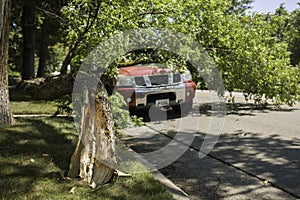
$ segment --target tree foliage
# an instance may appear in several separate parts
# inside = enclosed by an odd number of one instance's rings
[[[265,20],[265,16],[261,14],[257,14],[250,16],[239,16],[234,14],[228,15],[225,14],[226,9],[232,5],[230,3],[224,4],[224,1],[217,1],[213,9],[211,3],[204,7],[202,6],[196,7],[190,12],[195,13],[199,10],[208,9],[202,15],[202,22],[196,18],[188,21],[188,18],[184,20],[186,27],[185,29],[194,28],[198,41],[209,53],[214,59],[223,77],[227,91],[239,90],[243,92],[247,97],[252,96],[259,101],[264,94],[267,99],[272,99],[276,98],[277,103],[284,102],[290,104],[297,98],[295,94],[298,92],[298,69],[293,68],[290,64],[289,59],[289,53],[287,50],[287,44],[272,34],[274,27]]]
[[[247,10],[248,10],[253,7],[250,5],[255,1],[253,0],[231,0],[231,6],[228,11],[230,12],[228,13],[234,13],[240,15],[245,15]]]
[[[195,39],[208,53],[212,58],[217,66],[224,81],[225,86],[228,91],[239,90],[243,92],[247,98],[252,97],[259,101],[264,96],[268,99],[274,100],[278,103],[287,103],[291,105],[298,97],[299,89],[299,68],[291,66],[289,49],[292,51],[292,64],[297,63],[298,56],[297,50],[298,46],[299,10],[289,14],[284,11],[283,6],[278,9],[276,15],[250,14],[245,11],[251,7],[252,0],[202,0],[198,1],[192,0],[178,1],[156,0],[149,2],[135,0],[131,1],[118,0],[112,1],[71,0],[60,7],[60,27],[63,27],[61,34],[64,40],[63,44],[69,49],[62,64],[61,72],[65,75],[67,65],[72,65],[72,71],[76,72],[85,57],[98,45],[112,36],[123,31],[141,28],[156,27],[164,28],[183,33]],[[172,54],[157,50],[153,51],[141,51],[131,52],[118,60],[122,63],[137,60],[159,60],[159,62],[171,62],[179,64],[185,67],[190,67],[191,63],[178,59]],[[108,74],[117,73],[116,69],[110,68]],[[201,77],[194,75],[200,81]],[[289,29],[290,23],[294,27]],[[111,67],[116,66],[112,63]]]
[[[299,65],[300,61],[300,10],[299,8],[290,13],[289,18],[289,23],[287,31],[287,41],[289,44],[289,49],[291,52],[291,63],[294,65]]]

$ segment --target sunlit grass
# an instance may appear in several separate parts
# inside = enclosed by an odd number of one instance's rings
[[[57,106],[55,102],[51,101],[47,102],[48,101],[23,101],[15,102],[11,101],[10,104],[12,111],[13,114],[51,114],[53,115],[57,110]]]
[[[153,179],[151,173],[142,173],[132,174],[132,177],[119,177],[115,183],[106,185],[94,192],[87,186],[77,181],[64,178],[63,174],[68,169],[71,156],[74,150],[77,139],[76,132],[71,118],[23,118],[17,120],[16,125],[0,129],[0,199],[97,199],[172,199],[172,197],[159,182]]]
[[[10,106],[13,114],[49,114],[53,115],[57,110],[57,103],[54,101],[46,101],[42,100],[38,101],[32,100],[30,96],[22,94],[16,89],[10,89],[9,92],[10,102]]]
[[[30,96],[22,94],[16,89],[10,89],[9,92],[10,102],[10,106],[13,114],[49,114],[53,115],[57,110],[57,103],[54,101],[46,101],[42,100],[38,101],[32,100]]]

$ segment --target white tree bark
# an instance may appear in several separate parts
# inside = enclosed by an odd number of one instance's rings
[[[113,121],[110,102],[108,101],[106,92],[101,83],[99,83],[95,94],[87,90],[84,96],[84,100],[82,105],[80,131],[81,129],[80,137],[75,151],[71,159],[70,169],[68,175],[69,177],[74,178],[78,176],[85,182],[86,182],[94,189],[101,185],[109,182],[115,175],[115,169],[117,162],[117,157],[115,147],[115,137],[113,127]],[[93,112],[93,106],[95,106],[95,112]],[[92,103],[94,100],[95,104]]]

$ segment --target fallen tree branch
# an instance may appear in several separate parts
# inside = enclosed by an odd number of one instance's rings
[[[51,100],[56,99],[62,96],[67,94],[71,94],[73,90],[73,86],[75,78],[74,79],[73,75],[67,74],[69,75],[56,76],[44,78],[39,78],[31,80],[26,80],[21,82],[18,86],[18,90],[22,92],[23,94],[27,94],[31,96],[33,100]]]

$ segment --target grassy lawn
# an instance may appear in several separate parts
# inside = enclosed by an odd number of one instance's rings
[[[57,103],[54,102],[56,101],[37,101],[31,100],[31,97],[27,95],[22,94],[15,89],[11,89],[9,90],[10,100],[10,104],[12,111],[13,114],[54,114],[57,110]]]
[[[19,101],[17,102],[11,101],[10,104],[12,111],[13,114],[49,114],[53,115],[57,110],[57,106],[55,102],[49,101],[50,102],[44,101]]]
[[[64,179],[62,174],[68,169],[71,156],[74,150],[77,139],[72,118],[23,118],[17,119],[17,123],[13,126],[2,128],[0,130],[0,199],[144,199],[172,199],[172,197],[161,185],[158,181],[154,180],[150,173],[134,174],[130,177],[118,177],[115,183],[107,185],[94,192],[87,186],[77,181],[73,180]]]

